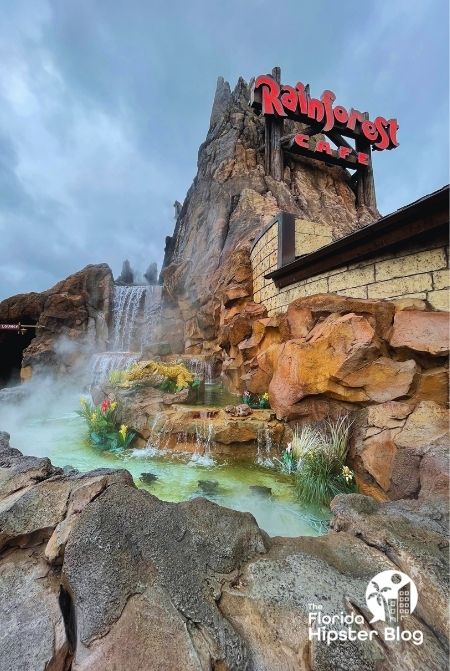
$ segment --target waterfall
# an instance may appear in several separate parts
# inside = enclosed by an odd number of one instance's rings
[[[110,351],[94,354],[91,360],[91,384],[96,384],[106,381],[110,372],[114,370],[126,370],[134,363],[138,361],[145,346],[151,342],[154,331],[160,315],[161,287],[157,285],[116,286],[114,288],[112,312],[112,324],[110,341]]]
[[[149,343],[151,334],[159,316],[160,308],[161,287],[156,285],[150,286],[116,286],[114,290],[113,309],[113,332],[111,340],[112,351],[136,351]]]
[[[126,370],[139,360],[139,353],[121,352],[103,352],[92,356],[90,370],[91,384],[94,385],[104,382],[108,379],[109,373],[113,370]]]
[[[273,466],[272,454],[273,442],[273,436],[270,427],[266,426],[258,429],[257,436],[257,448],[256,463],[265,466]]]
[[[194,374],[198,378],[204,380],[206,384],[211,384],[214,382],[213,371],[214,366],[212,360],[204,357],[191,357],[185,360],[185,363],[190,372]]]

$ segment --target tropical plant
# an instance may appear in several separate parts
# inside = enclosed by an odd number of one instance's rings
[[[295,429],[291,445],[292,445],[292,453],[294,458],[299,462],[304,456],[304,455],[313,450],[323,441],[322,432],[317,428],[310,425],[304,425],[299,429],[298,427]]]
[[[297,464],[296,460],[293,454],[292,447],[292,443],[288,443],[287,448],[282,452],[281,459],[282,460],[274,459],[281,464],[282,470],[283,470],[290,474],[296,470]]]
[[[92,444],[102,449],[110,451],[117,451],[128,447],[131,443],[135,436],[135,432],[129,430],[125,424],[119,424],[116,418],[117,407],[117,403],[106,399],[98,406],[91,403],[86,398],[80,398],[81,410],[77,412],[85,421],[88,427],[89,439]]]
[[[246,404],[253,409],[265,409],[270,408],[269,395],[267,392],[260,394],[254,394],[246,390],[241,397],[241,402]]]
[[[336,420],[329,420],[323,425],[316,428],[312,427],[302,427],[301,431],[294,435],[293,450],[297,459],[296,480],[296,487],[299,498],[306,503],[322,505],[328,505],[333,497],[341,493],[348,493],[356,491],[353,472],[345,463],[348,450],[348,445],[351,423],[348,417],[342,417]]]

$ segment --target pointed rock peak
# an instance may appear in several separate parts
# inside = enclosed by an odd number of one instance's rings
[[[233,98],[235,102],[246,107],[249,101],[250,95],[250,88],[246,81],[240,76],[233,91]]]
[[[231,91],[229,83],[222,77],[218,77],[215,95],[210,120],[210,128],[212,128],[220,121],[229,105],[231,97]]]

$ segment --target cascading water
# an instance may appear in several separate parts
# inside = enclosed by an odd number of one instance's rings
[[[91,384],[95,385],[107,380],[109,375],[112,370],[126,370],[139,360],[140,353],[120,352],[103,352],[92,356],[90,372],[91,378]]]
[[[105,352],[95,354],[91,361],[91,384],[97,384],[105,381],[112,370],[126,370],[139,359],[144,348],[151,342],[155,327],[159,319],[160,313],[161,287],[157,285],[119,286],[115,285],[114,290],[112,316],[112,325],[110,341],[111,349]]]
[[[184,361],[188,369],[198,378],[204,380],[206,384],[210,384],[214,383],[214,379],[213,370],[214,368],[212,360],[204,357],[192,357]]]
[[[151,334],[159,316],[161,292],[161,286],[116,286],[114,291],[113,310],[113,331],[111,340],[113,352],[136,351],[141,350],[150,340]]]
[[[257,450],[256,461],[259,465],[268,466],[273,466],[272,453],[273,441],[273,437],[271,429],[267,426],[258,430],[257,437]]]

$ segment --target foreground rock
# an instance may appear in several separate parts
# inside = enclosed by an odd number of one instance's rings
[[[178,504],[166,503],[135,487],[127,471],[101,471],[65,475],[46,460],[33,459],[10,447],[7,434],[0,434],[0,527],[4,544],[0,553],[0,671],[67,671],[101,671],[108,669],[146,671],[203,671],[207,669],[242,671],[408,671],[443,671],[447,664],[446,621],[448,554],[446,506],[443,501],[378,503],[361,495],[341,496],[333,501],[334,523],[329,534],[319,538],[269,539],[250,514],[231,511],[201,498]],[[410,615],[405,625],[424,634],[423,645],[385,642],[376,637],[371,641],[331,643],[308,640],[308,617],[312,602],[323,607],[323,614],[352,613],[363,616],[363,631],[379,631],[380,623],[371,624],[364,597],[367,584],[379,571],[396,568],[408,573],[416,582],[420,596],[416,614]]]

